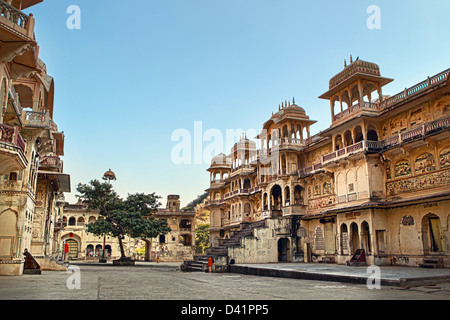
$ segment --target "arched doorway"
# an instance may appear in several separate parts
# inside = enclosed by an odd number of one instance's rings
[[[282,190],[280,186],[279,185],[275,185],[272,189],[271,191],[272,201],[272,216],[275,217],[281,216],[282,214],[281,209],[282,211]]]
[[[290,261],[289,252],[290,254],[290,243],[289,239],[285,238],[280,238],[278,241],[278,261],[281,262],[286,262]]]
[[[370,231],[368,222],[364,221],[361,225],[362,239],[363,245],[363,249],[365,249],[366,254],[371,252],[371,246],[370,235]]]
[[[246,221],[250,221],[252,220],[251,215],[251,207],[250,203],[246,202],[243,207],[244,209],[244,220]]]
[[[185,234],[183,234],[179,236],[179,243],[183,244],[185,246],[191,246],[192,244],[192,239],[191,235]]]
[[[78,259],[78,242],[74,239],[67,239],[66,242],[69,245],[68,258],[70,260]]]
[[[152,257],[151,247],[152,245],[151,241],[150,241],[147,239],[143,239],[143,240],[145,244],[145,250],[144,257],[144,261],[151,261]]]
[[[112,254],[112,250],[111,245],[105,245],[105,254],[107,258],[110,258]]]
[[[351,251],[353,255],[360,247],[360,241],[359,236],[358,225],[357,224],[353,222],[350,229],[351,231]]]
[[[423,217],[422,222],[422,234],[423,246],[424,254],[427,254],[431,252],[444,252],[443,240],[442,242],[443,237],[440,219],[436,214],[430,213]]]
[[[91,244],[89,244],[86,248],[86,257],[90,258],[93,257],[94,257],[94,246]]]
[[[243,185],[243,189],[249,189],[251,188],[251,184],[250,179],[246,178],[244,181]]]
[[[17,212],[10,209],[6,209],[6,210],[0,213],[0,233],[2,237],[0,241],[0,257],[4,258],[8,257],[12,257],[14,256],[13,252],[14,244],[17,238],[16,230],[17,222],[17,216],[18,216]]]
[[[190,231],[192,226],[190,220],[188,220],[184,219],[180,221],[179,226],[179,230],[182,231]]]
[[[294,204],[303,204],[303,200],[302,195],[303,188],[299,185],[296,185],[294,188]]]
[[[375,127],[371,124],[368,127],[367,136],[367,140],[372,141],[378,141],[378,135]]]
[[[347,255],[348,253],[348,229],[346,224],[344,222],[341,226],[340,231],[340,244],[341,254],[343,255]]]
[[[290,190],[289,186],[286,186],[285,189],[285,206],[289,206],[290,204]]]
[[[355,143],[362,141],[364,138],[362,132],[361,125],[360,127],[359,125],[355,127],[354,130]]]
[[[95,250],[95,256],[97,257],[101,257],[103,254],[102,245],[98,245],[100,244],[96,245]]]
[[[268,210],[268,197],[267,193],[264,193],[263,198],[263,209],[264,211]]]

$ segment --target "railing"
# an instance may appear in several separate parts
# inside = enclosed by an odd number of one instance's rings
[[[447,117],[428,123],[424,125],[424,134],[427,134],[446,127],[450,126],[450,116],[447,116]]]
[[[1,0],[0,1],[0,16],[4,17],[5,18],[19,26],[25,29],[29,20],[29,16],[12,6]]]
[[[364,140],[338,150],[326,155],[322,156],[322,164],[326,164],[327,163],[343,157],[346,157],[351,154],[366,150],[368,150],[368,145],[366,140]],[[376,148],[377,146],[381,148],[380,144],[376,141],[372,141],[370,145],[372,149]]]
[[[231,172],[235,172],[241,169],[253,169],[253,167],[251,165],[247,164],[243,165],[240,165],[234,168],[232,168]]]
[[[281,137],[283,138],[274,139],[273,141],[273,145],[270,147],[266,149],[262,149],[258,155],[270,155],[272,151],[275,151],[281,149],[279,148],[296,147],[304,147],[308,145],[308,144],[312,142],[312,139],[301,139],[297,138]]]
[[[406,89],[402,92],[392,97],[388,98],[384,100],[380,103],[380,108],[381,110],[391,106],[405,99],[409,96],[423,91],[431,87],[441,83],[447,80],[450,72],[450,69],[448,69],[432,77],[428,77],[427,80],[421,82],[411,87]]]
[[[317,172],[322,169],[323,169],[322,163],[318,163],[311,166],[298,170],[298,174],[300,178],[305,177],[311,174],[313,174]]]
[[[237,195],[248,195],[252,193],[254,193],[260,190],[260,188],[259,186],[254,188],[249,188],[239,189],[229,192],[224,195],[224,200],[228,199]]]
[[[305,146],[306,144],[305,140],[304,139],[290,138],[284,137],[279,139],[278,138],[277,145],[279,145],[280,147],[295,146]]]
[[[44,128],[49,128],[50,126],[50,117],[48,112],[44,112],[26,111],[25,114],[25,126],[37,127]]]
[[[61,165],[61,161],[59,157],[57,156],[48,156],[40,160],[39,164],[42,166],[58,167],[58,169]]]
[[[7,125],[1,124],[0,125],[0,141],[4,142],[9,143],[20,148],[22,152],[25,152],[25,143],[21,135],[20,135],[18,127],[12,127]]]
[[[379,105],[378,103],[366,102],[362,102],[362,108],[360,103],[355,104],[335,115],[334,116],[333,120],[336,121],[342,119],[355,112],[359,110],[365,110],[374,111],[372,110],[378,111],[379,109]]]
[[[364,140],[354,144],[328,154],[322,156],[322,164],[326,164],[340,158],[345,157],[353,153],[364,151],[381,151],[410,140],[425,136],[436,131],[450,127],[450,116],[445,117],[409,130],[388,138],[381,141],[370,141]]]
[[[221,179],[216,179],[218,180],[212,180],[210,184],[210,187],[215,188],[222,187],[225,183],[225,181]]]
[[[257,192],[261,191],[261,187],[259,186],[254,187],[249,189],[249,194],[253,194]]]
[[[209,200],[205,201],[205,205],[219,205],[224,203],[224,200],[222,199],[218,199],[214,200]]]

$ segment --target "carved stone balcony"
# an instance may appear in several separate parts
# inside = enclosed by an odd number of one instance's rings
[[[10,32],[20,36],[32,39],[34,38],[34,29],[35,23],[34,19],[32,15],[27,15],[21,11],[2,0],[0,0],[0,26],[1,28],[9,30]]]
[[[374,152],[382,150],[382,141],[370,141],[364,140],[354,144],[328,154],[322,156],[322,165],[325,166],[331,163],[333,163],[345,158],[347,158],[352,155],[360,153],[367,151],[372,151]]]
[[[42,158],[39,163],[39,167],[45,168],[48,169],[54,169],[60,172],[62,172],[62,163],[61,159],[57,156],[47,156],[43,158]]]
[[[46,129],[50,129],[51,128],[50,117],[48,112],[47,112],[46,112],[24,111],[23,115],[24,119],[23,123],[26,128]]]
[[[28,162],[25,156],[25,143],[17,127],[13,127],[2,124],[0,124],[0,175],[7,174],[12,171],[19,171],[25,169],[28,163]]]
[[[241,165],[237,167],[232,169],[230,176],[231,177],[233,177],[237,175],[246,175],[250,174],[254,172],[254,168],[250,165]]]

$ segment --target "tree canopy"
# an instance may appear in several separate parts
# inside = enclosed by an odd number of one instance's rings
[[[126,235],[134,238],[145,238],[149,239],[154,238],[162,234],[166,234],[171,231],[166,221],[162,219],[155,219],[154,214],[160,204],[158,200],[161,198],[154,193],[148,194],[141,193],[129,194],[125,200],[120,198],[113,189],[112,185],[107,182],[101,182],[97,180],[93,180],[88,184],[78,184],[77,190],[80,194],[76,196],[81,199],[84,203],[88,205],[88,210],[99,210],[99,214],[105,219],[97,219],[95,222],[87,224],[86,231],[96,235],[108,235],[118,238],[121,252],[121,258],[125,258],[125,254],[122,241]]]

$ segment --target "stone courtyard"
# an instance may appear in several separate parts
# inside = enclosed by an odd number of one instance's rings
[[[74,283],[69,278],[74,274],[64,271],[42,271],[42,275],[24,275],[20,277],[0,276],[0,299],[5,300],[145,300],[193,301],[209,300],[220,301],[238,301],[313,300],[450,300],[450,282],[438,282],[431,285],[425,284],[407,288],[396,286],[382,285],[380,289],[368,289],[367,285],[347,282],[344,277],[341,281],[325,281],[263,276],[235,273],[180,272],[178,263],[137,262],[135,267],[119,267],[108,264],[89,263],[85,262],[71,266],[79,267],[79,288],[68,288]],[[395,268],[386,273],[386,277],[395,278],[399,275],[417,277],[419,270],[425,277],[448,275],[448,270],[432,270]],[[337,274],[345,274],[339,266],[333,265],[309,264],[308,268],[316,272],[326,273],[325,267]],[[277,269],[292,268],[292,264],[278,264]],[[300,268],[305,268],[305,264],[295,264]],[[274,265],[266,265],[265,268],[274,268]],[[362,268],[359,274],[367,268]],[[443,277],[439,281],[446,281]]]

